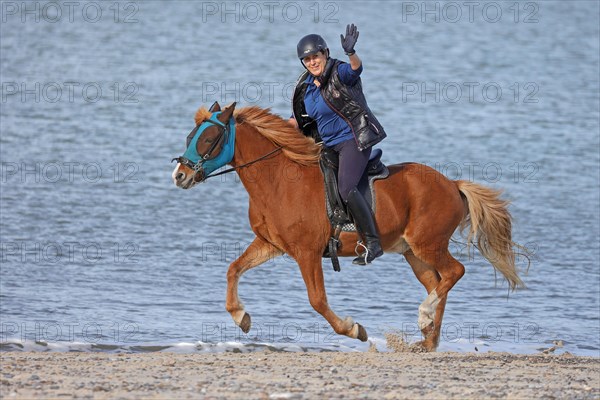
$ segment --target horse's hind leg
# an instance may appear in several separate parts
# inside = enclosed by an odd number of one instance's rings
[[[310,303],[313,308],[327,320],[337,334],[345,335],[352,338],[358,339],[364,342],[368,339],[367,331],[359,324],[354,322],[350,316],[343,319],[339,318],[330,308],[327,299],[321,261],[321,254],[311,254],[296,259],[299,265],[307,290]]]
[[[413,262],[409,262],[415,271],[414,263],[421,274],[425,283],[417,276],[421,282],[425,285],[429,295],[419,307],[419,318],[418,323],[426,338],[420,344],[426,351],[432,351],[436,349],[439,343],[442,321],[448,293],[458,280],[463,276],[465,271],[464,266],[453,257],[449,252],[446,245],[442,248],[413,248]],[[437,284],[433,286],[435,281],[430,278],[433,269],[439,275]]]
[[[413,252],[410,250],[403,254],[407,261],[410,265],[416,277],[425,288],[429,295],[438,285],[441,279],[441,278],[437,271],[433,267],[416,257]],[[436,338],[431,336],[434,332],[433,318],[430,323],[421,325],[420,327],[424,340],[419,344],[429,351],[433,351],[437,347],[439,340],[439,336]],[[440,324],[444,312],[445,300],[440,302],[436,311],[435,314],[439,319]],[[423,322],[421,317],[419,322]]]
[[[227,274],[227,285],[226,308],[231,315],[235,323],[246,333],[250,330],[251,324],[250,315],[244,311],[244,307],[238,296],[238,285],[241,275],[245,272],[265,262],[270,259],[282,255],[281,251],[271,244],[257,237],[254,240],[242,254],[239,258],[234,261],[229,267]]]

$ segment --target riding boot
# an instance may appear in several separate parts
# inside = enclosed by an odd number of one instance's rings
[[[379,236],[371,210],[363,195],[354,187],[349,194],[346,203],[356,225],[357,230],[363,234],[365,240],[366,252],[353,260],[353,264],[365,265],[372,262],[376,258],[384,254],[381,246]]]

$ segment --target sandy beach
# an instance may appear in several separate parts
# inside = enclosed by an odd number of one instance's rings
[[[139,398],[162,399],[193,398],[275,399],[354,398],[483,398],[498,397],[512,399],[547,398],[600,398],[600,358],[574,356],[567,353],[560,355],[517,355],[506,353],[432,353],[426,354],[404,353],[284,353],[267,351],[251,353],[218,353],[204,354],[146,353],[136,354],[5,352],[1,354],[1,398],[10,399],[88,398],[99,399],[134,399]]]

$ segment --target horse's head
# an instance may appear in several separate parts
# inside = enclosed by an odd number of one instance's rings
[[[236,102],[222,110],[216,101],[207,112],[203,109],[204,113],[197,112],[196,126],[187,137],[186,144],[186,150],[183,155],[172,160],[178,162],[174,170],[172,176],[176,186],[187,189],[204,180],[214,171],[230,162],[233,158],[235,142],[235,122],[233,118],[233,112],[235,108]]]

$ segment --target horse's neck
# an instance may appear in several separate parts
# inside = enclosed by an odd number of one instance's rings
[[[310,192],[306,193],[305,188],[313,187],[315,183],[322,182],[318,166],[303,166],[291,160],[280,151],[249,166],[238,169],[238,175],[251,199],[267,205],[278,206],[285,200],[293,202],[295,197],[302,198],[310,197]],[[258,133],[245,131],[243,126],[236,136],[236,147],[233,166],[239,167],[245,164],[258,160],[276,149],[275,145]]]

